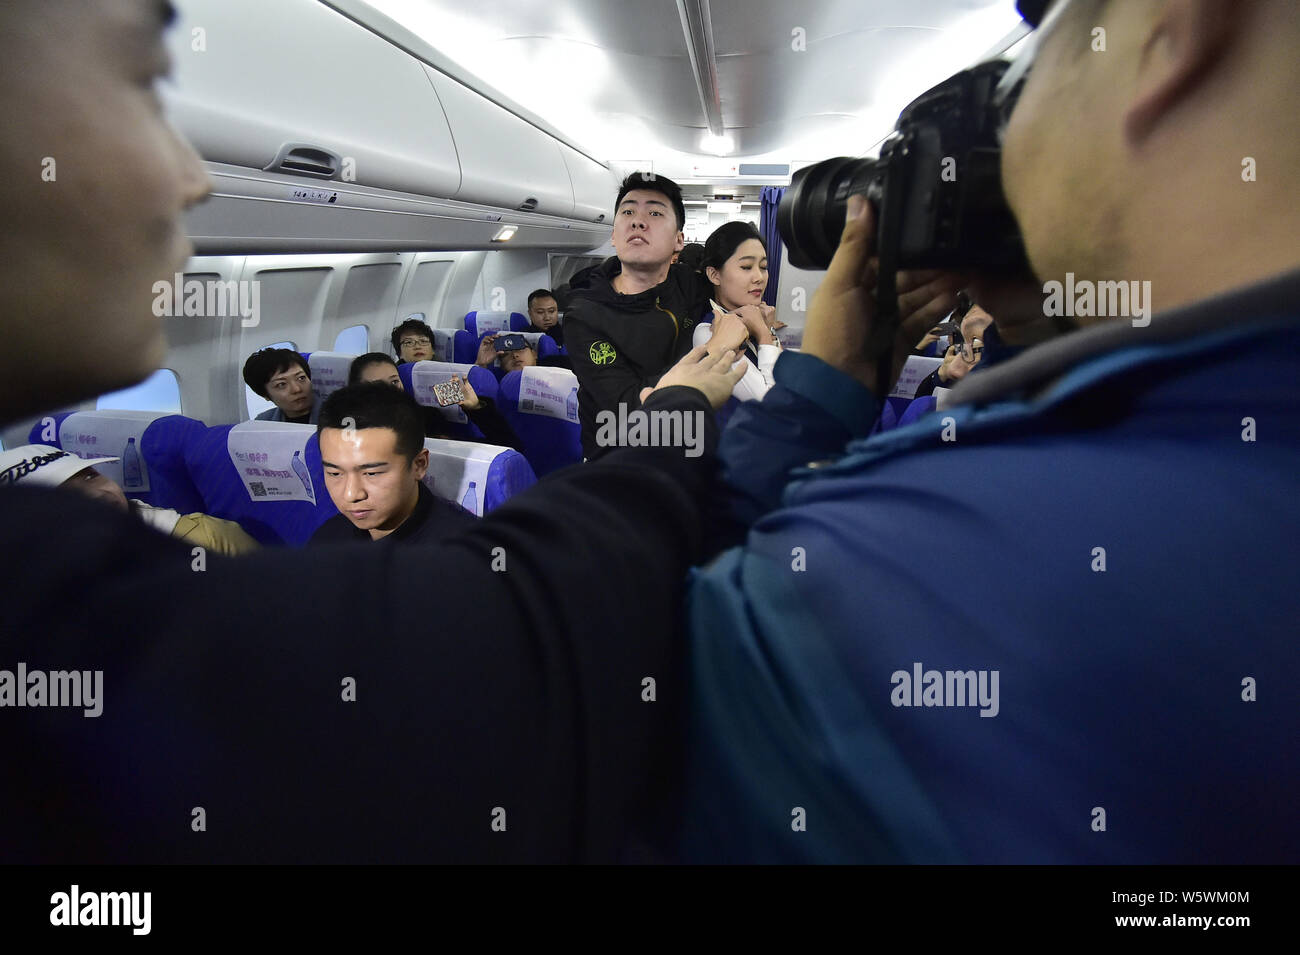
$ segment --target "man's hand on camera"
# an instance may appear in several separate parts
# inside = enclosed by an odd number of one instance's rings
[[[1044,295],[1041,284],[1033,276],[1007,277],[976,274],[969,286],[972,297],[994,316],[999,336],[1006,345],[1027,346],[1058,336],[1069,330],[1070,321],[1047,316],[1043,307]]]
[[[930,270],[899,271],[896,276],[896,285],[901,323],[903,328],[924,332],[947,317],[957,305],[957,292],[968,284],[970,273]]]
[[[874,296],[878,263],[873,259],[876,224],[875,211],[861,195],[849,199],[846,223],[839,246],[824,279],[811,301],[803,336],[802,349],[854,378],[880,397],[888,393],[916,342],[955,306],[955,293],[964,284],[964,277],[956,273],[920,272],[899,272],[896,281],[900,299],[900,320],[893,339],[890,381],[877,382],[879,356],[868,352],[877,311]]]

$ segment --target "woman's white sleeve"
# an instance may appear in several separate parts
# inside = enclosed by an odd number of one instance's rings
[[[733,390],[733,397],[742,401],[761,400],[771,386],[771,381],[766,381],[758,368],[746,358],[742,358],[746,365],[745,375]]]
[[[746,373],[733,391],[733,396],[740,400],[761,400],[773,384],[772,369],[781,349],[774,345],[759,345],[758,349],[759,355],[759,367],[745,358],[741,358],[746,364]],[[697,325],[693,334],[692,347],[704,346],[710,340],[712,333],[711,323]]]
[[[769,388],[774,383],[773,372],[774,366],[781,352],[781,348],[777,345],[757,345],[758,355],[758,369]]]

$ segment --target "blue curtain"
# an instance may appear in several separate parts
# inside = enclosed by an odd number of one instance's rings
[[[760,232],[767,247],[769,279],[763,298],[764,303],[775,306],[778,286],[779,272],[783,249],[783,244],[777,226],[777,209],[787,187],[763,187],[761,197]]]

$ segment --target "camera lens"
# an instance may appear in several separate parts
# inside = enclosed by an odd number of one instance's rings
[[[848,196],[864,190],[873,173],[876,160],[848,157],[837,157],[797,170],[777,210],[777,225],[788,252],[789,263],[800,269],[827,269],[836,249],[844,226]]]

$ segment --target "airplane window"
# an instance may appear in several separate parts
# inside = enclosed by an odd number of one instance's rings
[[[164,368],[155,372],[148,378],[136,386],[100,396],[95,403],[98,410],[134,410],[167,412],[180,414],[182,410],[179,383],[174,371]]]
[[[250,420],[255,418],[259,414],[274,407],[272,402],[262,398],[246,385],[245,387],[248,416]],[[293,342],[285,341],[271,344],[263,347],[272,348],[285,348],[297,351],[296,346]]]
[[[369,340],[368,333],[368,325],[360,324],[345,329],[339,333],[334,344],[333,351],[345,354],[359,355],[367,353]]]

